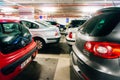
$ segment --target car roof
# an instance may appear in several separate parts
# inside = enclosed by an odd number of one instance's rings
[[[100,9],[93,14],[96,15],[97,15],[105,13],[109,13],[116,12],[120,12],[120,7],[108,7]]]
[[[106,13],[112,13],[116,12],[120,13],[120,7],[105,7],[107,8],[103,8],[98,10],[94,13],[93,12],[93,16],[95,16]]]
[[[120,7],[106,7],[108,8],[103,8],[97,11],[100,12],[120,12]]]
[[[10,19],[0,19],[0,23],[12,22],[20,22],[20,20]]]

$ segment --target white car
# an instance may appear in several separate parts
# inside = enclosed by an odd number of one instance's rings
[[[44,48],[46,45],[46,44],[53,43],[59,43],[59,41],[61,37],[61,35],[58,27],[51,25],[48,23],[44,21],[40,21],[30,20],[21,20],[21,23],[29,28],[29,29],[32,34],[33,38],[37,44],[37,48],[40,50]]]
[[[77,28],[70,28],[67,33],[66,38],[66,40],[67,44],[71,46],[72,45],[75,43],[75,38],[76,40],[75,36],[77,29],[78,31],[78,26]]]
[[[69,25],[67,29],[66,30],[66,43],[67,41],[68,45],[70,45],[70,46],[74,44],[76,39],[75,36],[75,35],[77,31],[79,27],[80,29],[80,26],[87,20],[72,20]]]

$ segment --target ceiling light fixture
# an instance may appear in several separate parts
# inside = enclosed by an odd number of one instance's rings
[[[56,12],[57,9],[54,7],[42,7],[40,10],[43,12],[49,13]]]

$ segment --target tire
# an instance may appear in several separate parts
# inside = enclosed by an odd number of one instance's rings
[[[41,50],[45,47],[45,43],[43,39],[39,38],[34,38],[34,42],[35,41],[37,45],[37,49],[40,50]]]

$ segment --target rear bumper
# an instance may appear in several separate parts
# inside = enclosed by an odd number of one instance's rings
[[[59,43],[60,39],[60,37],[56,38],[47,38],[47,43]]]
[[[84,80],[84,79],[80,73],[80,71],[79,67],[75,64],[73,58],[74,60],[73,56],[73,53],[71,53],[70,56],[70,79],[73,80]]]
[[[66,38],[66,40],[67,44],[72,45],[76,44],[75,43],[75,39],[70,39]]]
[[[99,65],[95,65],[96,64],[90,61],[85,59],[85,58],[82,54],[81,52],[80,54],[80,52],[76,50],[75,46],[71,47],[73,48],[73,51],[71,53],[71,69],[72,73],[70,73],[72,77],[74,77],[77,79],[71,79],[74,80],[120,80],[119,74],[117,74],[117,72],[114,74],[109,73],[110,69],[109,71],[107,71],[103,68],[100,67],[103,67]],[[94,65],[96,66],[92,67]]]
[[[0,80],[11,80],[21,72],[24,68],[24,67],[28,65],[28,62],[29,64],[32,60],[32,56],[33,58],[34,54],[37,54],[36,46],[33,45],[33,48],[29,50],[30,51],[26,53],[26,52],[24,49],[25,54],[18,59],[17,59],[14,61],[11,60],[11,62],[9,61],[11,63],[1,69],[0,74]],[[28,59],[29,57],[30,59],[24,66],[23,68],[21,64],[24,64],[22,63]],[[19,50],[19,51],[23,50],[23,48]],[[31,45],[27,46],[27,47],[31,47],[29,46]],[[19,53],[18,52],[18,54],[19,54]]]

